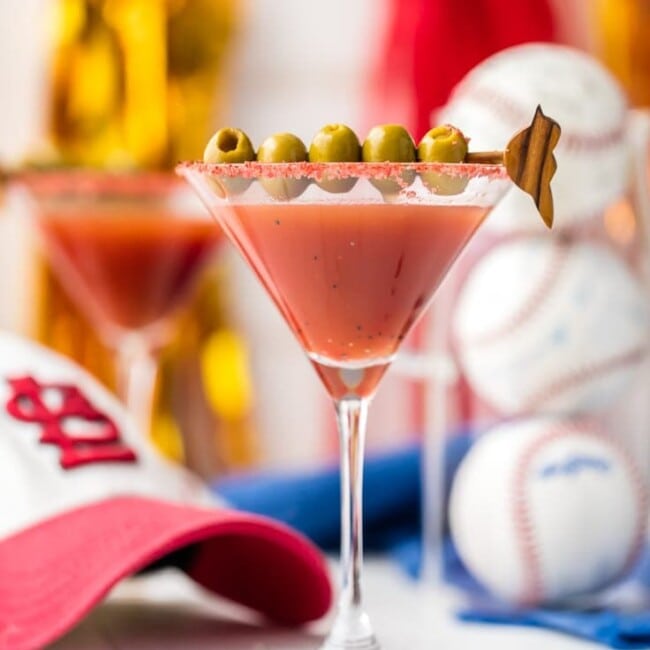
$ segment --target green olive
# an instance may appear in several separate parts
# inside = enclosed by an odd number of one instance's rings
[[[309,149],[309,160],[312,162],[356,162],[360,160],[361,155],[360,148],[360,144],[357,136],[353,130],[346,126],[341,124],[328,124],[319,131],[314,137]]]
[[[260,146],[257,153],[258,162],[273,163],[303,162],[307,160],[307,150],[301,139],[290,133],[279,133],[268,137]],[[301,195],[309,184],[308,178],[277,178],[261,178],[260,182],[271,196],[277,199],[286,201]]]
[[[322,163],[335,162],[358,162],[361,157],[361,145],[355,132],[347,126],[342,124],[328,124],[315,135],[309,149],[309,156],[310,162]],[[321,188],[333,193],[343,193],[349,191],[355,184],[357,179],[353,177],[337,179],[326,178],[317,183]]]
[[[307,160],[307,151],[305,146],[301,139],[290,133],[280,133],[269,136],[260,146],[257,155],[258,161],[267,163],[290,162],[301,162]]]
[[[362,147],[362,157],[364,162],[414,162],[416,158],[415,146],[411,137],[407,130],[399,125],[390,124],[372,127]]]
[[[205,149],[203,158],[205,163],[240,163],[255,160],[255,152],[250,140],[246,134],[238,128],[226,127],[217,131],[209,141]]]
[[[448,125],[438,126],[433,128],[424,135],[418,146],[417,152],[419,160],[425,162],[461,162],[465,160],[468,150],[468,145],[467,140],[461,131],[455,127]]]
[[[251,161],[255,159],[255,152],[250,140],[242,130],[231,127],[225,127],[218,130],[209,141],[205,148],[203,158],[205,163],[230,164]],[[235,195],[243,193],[250,185],[252,180],[243,178],[219,176],[211,178],[213,189],[223,198],[229,195]]]
[[[461,131],[455,127],[449,125],[435,126],[424,135],[418,146],[418,159],[423,162],[459,163],[464,161],[467,155],[468,147],[467,140]],[[424,184],[432,191],[441,195],[453,195],[463,192],[469,179],[449,174],[434,172],[423,172],[421,176]]]
[[[367,162],[415,162],[416,158],[415,145],[409,133],[402,125],[388,124],[373,127],[368,134],[362,146],[362,161]],[[401,174],[402,182],[389,179],[371,179],[371,183],[381,191],[385,198],[395,194],[412,183],[416,174],[411,170],[406,170]]]

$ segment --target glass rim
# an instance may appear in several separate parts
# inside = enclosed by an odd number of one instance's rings
[[[397,178],[406,171],[418,174],[435,173],[466,178],[510,179],[504,164],[425,162],[286,162],[270,163],[254,161],[239,163],[208,163],[200,161],[184,161],[175,166],[175,172],[183,176],[189,172],[196,172],[216,177],[252,179],[283,178],[309,178],[314,180],[356,178],[378,179]]]

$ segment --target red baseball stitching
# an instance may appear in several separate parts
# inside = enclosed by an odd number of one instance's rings
[[[460,97],[465,97],[488,108],[499,117],[505,118],[507,122],[512,124],[513,128],[518,128],[530,121],[530,112],[510,98],[506,97],[495,92],[492,88],[467,83],[460,86],[453,95],[450,103]],[[582,133],[563,131],[558,146],[566,150],[584,152],[607,148],[618,144],[625,139],[625,124],[621,124],[611,130],[598,135],[589,135]]]
[[[547,402],[573,385],[590,381],[603,374],[633,365],[641,361],[647,353],[647,347],[639,346],[620,354],[582,367],[562,377],[531,396],[521,409],[520,414],[530,413],[540,409]]]
[[[490,344],[502,337],[510,334],[534,315],[543,303],[550,292],[552,287],[561,275],[568,256],[567,246],[557,245],[554,241],[553,246],[553,255],[538,283],[530,292],[528,297],[520,308],[504,323],[487,332],[473,338],[468,339],[467,344],[479,346]]]
[[[636,560],[644,542],[647,493],[639,472],[626,449],[611,437],[603,434],[585,431],[578,428],[579,421],[557,425],[545,434],[535,439],[524,451],[515,469],[513,484],[513,511],[515,534],[520,543],[520,552],[524,570],[524,586],[520,600],[521,605],[532,605],[542,601],[544,594],[544,587],[539,550],[536,543],[534,527],[528,506],[527,496],[525,492],[526,479],[535,455],[544,447],[567,434],[573,434],[609,443],[613,449],[619,453],[631,475],[636,507],[637,521],[634,540],[622,571],[613,580],[618,580],[628,572]],[[586,419],[581,421],[588,424],[590,420]]]
[[[637,524],[635,532],[635,537],[628,556],[621,570],[614,578],[612,583],[617,582],[623,578],[631,571],[639,557],[645,544],[646,530],[646,520],[648,509],[648,492],[646,484],[643,479],[641,473],[628,450],[622,445],[617,445],[615,441],[610,439],[612,443],[622,456],[632,477],[633,488],[635,493],[637,512]]]
[[[538,285],[533,288],[521,308],[508,320],[492,330],[474,337],[468,337],[464,344],[474,346],[483,346],[493,344],[498,340],[511,334],[536,313],[550,292],[554,283],[561,275],[567,260],[569,249],[565,244],[553,242],[554,254]],[[648,351],[646,346],[637,346],[620,354],[585,365],[559,378],[549,385],[543,387],[527,399],[523,406],[517,410],[516,415],[526,415],[539,409],[547,402],[573,385],[590,381],[601,375],[636,364],[644,358]]]
[[[558,434],[557,430],[553,430],[547,434],[536,439],[524,450],[519,462],[516,466],[513,481],[513,517],[515,532],[515,539],[519,541],[523,572],[523,588],[519,600],[522,605],[532,605],[542,600],[544,592],[538,548],[535,542],[535,533],[531,516],[528,508],[527,495],[525,490],[527,473],[534,456],[547,442],[555,438]]]

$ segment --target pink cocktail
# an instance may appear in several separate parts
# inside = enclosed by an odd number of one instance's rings
[[[451,265],[484,218],[511,185],[503,166],[423,163],[250,163],[227,165],[185,163],[177,169],[196,190],[223,229],[258,276],[303,347],[334,402],[341,436],[342,504],[341,555],[343,578],[337,618],[323,649],[328,650],[353,648],[368,650],[379,648],[361,600],[362,528],[362,471],[367,408],[380,380],[396,354],[402,340],[426,308]],[[457,188],[457,194],[450,194],[449,187]],[[436,182],[446,189],[439,193]]]
[[[232,204],[227,226],[245,255],[252,260],[255,272],[274,298],[278,307],[298,338],[331,395],[339,399],[351,392],[361,397],[369,397],[394,356],[401,341],[424,309],[451,264],[485,216],[488,208],[476,206],[432,206],[416,204],[265,204]]]
[[[205,213],[204,208],[185,184],[173,174],[153,173],[118,173],[70,170],[22,173],[18,178],[32,200],[34,216],[48,260],[64,287],[78,306],[89,318],[106,344],[116,350],[120,374],[118,387],[122,397],[145,431],[148,427],[155,373],[154,348],[167,338],[170,318],[187,296],[199,271],[224,236]]]
[[[115,330],[114,336],[119,337],[121,331],[132,331],[151,327],[163,322],[184,299],[198,270],[212,251],[222,234],[206,219],[175,219],[173,214],[162,207],[119,207],[119,217],[112,211],[88,206],[78,209],[45,208],[40,212],[39,225],[49,256],[65,285],[87,313],[91,314],[101,330]]]

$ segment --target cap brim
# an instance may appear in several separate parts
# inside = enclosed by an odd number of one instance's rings
[[[193,547],[182,568],[197,582],[219,595],[260,612],[265,617],[279,623],[296,625],[320,618],[329,608],[332,596],[326,565],[316,548],[304,538],[286,527],[264,518],[232,510],[199,508],[136,497],[116,497],[68,511],[22,531],[0,542],[0,650],[17,650],[44,646],[70,629],[120,580],[185,547]]]

